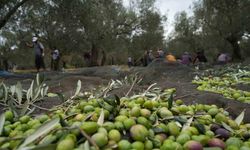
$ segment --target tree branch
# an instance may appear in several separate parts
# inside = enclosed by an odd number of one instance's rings
[[[23,0],[19,2],[11,9],[9,11],[4,17],[0,19],[0,31],[1,29],[1,28],[5,26],[5,25],[11,17],[17,10],[18,8],[28,1],[30,0]]]

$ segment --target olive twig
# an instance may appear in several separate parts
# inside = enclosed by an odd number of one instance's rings
[[[88,136],[86,132],[79,127],[80,128],[78,128],[83,136],[94,146],[96,150],[99,150],[99,148],[95,142]]]

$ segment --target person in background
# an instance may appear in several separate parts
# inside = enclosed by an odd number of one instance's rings
[[[128,57],[128,66],[129,68],[132,67],[133,63],[132,62],[132,58],[130,57]]]
[[[197,60],[201,63],[206,63],[207,61],[207,59],[205,55],[203,50],[197,52],[193,62],[194,65],[197,61]]]
[[[154,59],[153,51],[151,50],[149,50],[148,57],[148,63],[151,63]]]
[[[17,64],[15,63],[13,63],[13,66],[12,71],[15,72],[16,72],[17,68]]]
[[[46,68],[45,69],[44,58],[44,47],[41,42],[38,41],[38,37],[33,37],[32,40],[32,44],[26,43],[27,46],[31,48],[34,48],[35,54],[35,65],[38,73],[40,70],[40,68],[43,68],[44,72]]]
[[[229,58],[227,54],[225,53],[220,53],[218,56],[217,60],[218,64],[222,64],[222,65],[227,63],[229,60]]]
[[[188,52],[184,52],[184,53],[181,58],[181,63],[187,65],[189,65],[192,61],[190,54]]]
[[[164,51],[162,49],[158,49],[157,51],[159,59],[160,58],[164,58]]]
[[[53,71],[58,71],[59,69],[59,65],[60,55],[59,50],[55,47],[53,48],[52,57],[52,68],[51,69],[55,70]]]
[[[85,52],[83,55],[85,62],[88,68],[89,67],[91,66],[91,52]]]
[[[175,57],[172,53],[168,53],[166,56],[166,61],[170,63],[172,63],[176,62],[176,58]]]

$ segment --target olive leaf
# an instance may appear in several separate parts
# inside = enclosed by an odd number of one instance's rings
[[[37,129],[36,131],[26,138],[24,142],[20,145],[19,149],[20,149],[31,143],[39,138],[44,135],[48,133],[55,128],[58,124],[60,120],[59,118],[54,118],[56,119],[51,120],[48,122],[47,122]]]
[[[23,115],[32,113],[36,107],[33,104],[38,101],[45,97],[47,95],[48,87],[45,83],[41,84],[40,83],[41,80],[40,79],[38,74],[35,81],[35,80],[32,80],[31,84],[28,90],[24,90],[20,82],[17,82],[17,84],[9,87],[6,87],[3,83],[0,85],[0,93],[1,91],[3,92],[1,96],[1,92],[0,95],[1,98],[3,103],[9,106],[9,109],[14,113],[15,117],[19,117]],[[39,83],[38,85],[34,86],[34,81],[35,83],[36,81]],[[24,100],[25,98],[25,102]]]
[[[83,149],[86,150],[90,150],[90,146],[88,141],[87,140],[84,144],[84,145]]]
[[[135,99],[143,96],[141,95],[132,95],[134,96],[130,97],[130,99]]]
[[[105,118],[104,113],[103,107],[102,110],[97,122],[98,125],[102,126],[104,122],[104,116]]]
[[[120,103],[120,97],[115,94],[114,96],[115,96],[116,103],[119,107]]]
[[[19,108],[15,107],[14,102],[15,104],[15,99],[14,101],[13,97],[10,97],[10,98],[7,102],[8,105],[10,110],[13,112],[15,117],[18,117],[19,116],[18,109]]]
[[[205,134],[206,130],[204,125],[199,123],[196,123],[195,126],[199,132],[199,133],[204,134]]]
[[[239,126],[241,124],[244,118],[245,112],[245,110],[243,110],[239,116],[235,119],[235,121]]]
[[[235,74],[234,77],[237,83],[239,80],[238,78]]]
[[[44,88],[41,88],[40,93],[43,98],[44,96]]]
[[[97,101],[98,103],[100,107],[101,107],[111,112],[113,111],[113,107],[107,103],[102,102],[104,101],[98,100]]]
[[[77,96],[78,95],[79,95],[81,88],[81,81],[79,80],[78,79],[77,86],[75,93],[73,97]]]
[[[15,92],[15,86],[13,85],[14,86],[10,86],[10,91],[12,96],[14,96]]]
[[[65,121],[61,115],[59,116],[60,120],[60,125],[61,123],[62,127],[66,127],[69,126],[66,121]]]
[[[36,76],[36,81],[38,87],[40,84],[40,77],[38,73]]]
[[[33,97],[34,87],[34,80],[32,80],[30,87],[28,90],[29,91],[29,95],[27,95],[27,99],[31,99]]]
[[[29,115],[34,112],[35,108],[34,106],[33,108],[31,108],[27,113],[26,111],[25,115]]]
[[[190,117],[184,125],[183,124],[182,131],[184,131],[188,128],[189,128],[191,124],[193,121],[193,117],[191,117],[191,119]]]
[[[77,128],[81,131],[80,132],[87,140],[88,141],[94,146],[96,150],[99,150],[99,148],[94,140],[92,140],[90,136],[83,130],[79,127]]]
[[[39,97],[41,89],[40,85],[39,87],[36,88],[34,92],[34,94],[32,98],[33,103],[38,97]]]
[[[112,144],[110,147],[113,149],[117,149],[118,145],[116,144]]]
[[[3,92],[4,96],[4,101],[6,104],[6,102],[8,98],[8,91],[6,86],[3,82],[1,85],[3,88],[3,90],[4,94]]]
[[[27,100],[23,103],[25,104],[20,105],[21,108],[18,115],[21,116],[25,115],[25,114],[27,111],[29,107],[29,100]]]
[[[55,150],[57,146],[57,144],[50,144],[48,145],[41,145],[29,147],[25,147],[18,149],[21,150]]]
[[[173,91],[168,99],[168,109],[171,109],[173,105],[173,99],[174,101],[173,96],[174,92],[173,94]]]
[[[176,121],[183,125],[183,123],[184,125],[187,121],[188,120],[180,116],[175,116],[174,119]]]
[[[155,124],[153,125],[159,125],[159,118],[157,114],[153,114],[154,116],[155,121],[154,119]]]
[[[115,99],[109,98],[103,98],[104,101],[111,105],[115,106],[116,104]]]
[[[37,86],[40,86],[45,80],[45,76],[43,75],[40,76],[38,73],[36,76],[36,80]]]
[[[155,134],[161,133],[165,133],[164,129],[157,127],[155,127],[151,130],[153,130]]]
[[[15,91],[19,105],[22,103],[22,97],[23,95],[22,90],[22,86],[20,82],[17,82],[16,86],[15,87]]]
[[[233,133],[234,131],[230,126],[223,122],[222,121],[222,126],[227,130]]]
[[[0,116],[0,135],[1,137],[2,133],[4,127],[5,119],[5,114],[3,112]]]
[[[43,91],[42,97],[46,96],[48,92],[49,87],[47,86],[46,85]]]
[[[175,123],[178,127],[182,128],[182,124],[177,121],[175,121]]]
[[[51,92],[47,93],[47,96],[50,97],[57,97],[59,95],[56,93],[52,93]]]
[[[85,121],[86,121],[91,118],[94,114],[94,112],[93,112],[89,114],[82,120]]]
[[[30,100],[32,96],[31,95],[32,92],[31,91],[33,90],[29,89],[28,88],[26,95],[26,99],[29,100]]]

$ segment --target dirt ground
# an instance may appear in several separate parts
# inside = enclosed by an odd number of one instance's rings
[[[175,99],[181,99],[187,104],[194,104],[198,103],[205,104],[214,104],[220,107],[227,109],[230,113],[233,118],[237,117],[241,112],[242,110],[246,109],[245,122],[250,122],[250,109],[248,109],[250,105],[236,101],[227,99],[220,95],[213,93],[200,91],[196,90],[196,85],[190,83],[195,75],[195,71],[194,67],[186,66],[178,64],[169,64],[162,62],[154,62],[147,67],[137,67],[129,69],[125,67],[109,66],[101,67],[85,68],[74,70],[69,71],[64,73],[58,72],[45,72],[46,82],[49,85],[50,89],[49,91],[54,93],[58,92],[63,93],[67,97],[71,96],[75,90],[77,81],[80,80],[82,81],[82,91],[88,91],[98,87],[102,85],[107,85],[111,79],[123,79],[127,75],[134,74],[136,73],[143,78],[141,85],[135,86],[130,94],[137,93],[147,88],[149,84],[157,83],[157,86],[163,88],[176,88],[177,91]],[[25,88],[27,88],[35,74],[31,74],[28,78],[8,78],[4,79],[4,83],[9,84],[14,84],[18,81],[21,81]],[[63,102],[58,98],[54,98],[52,99],[44,101],[36,105],[47,108],[51,108],[56,105],[58,105]],[[109,93],[110,95],[115,94],[121,97],[125,95],[130,88],[125,86],[121,88],[114,90]],[[249,85],[239,85],[239,87],[245,90],[249,91]],[[36,113],[40,113],[45,112],[41,110],[37,110]],[[0,107],[0,112],[4,109]]]

